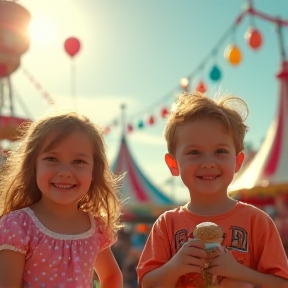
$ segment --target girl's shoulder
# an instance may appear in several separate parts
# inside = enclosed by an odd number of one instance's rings
[[[2,216],[0,219],[0,227],[4,226],[4,227],[8,226],[10,227],[14,225],[16,225],[27,226],[28,222],[31,222],[31,215],[29,215],[29,208],[25,207],[27,208],[24,208],[12,211],[7,214]]]
[[[13,211],[12,211],[5,215],[0,218],[0,250],[6,249],[18,251],[22,253],[26,253],[28,248],[28,244],[29,240],[35,231],[36,227],[34,226],[30,217],[26,210],[28,208],[25,208]]]

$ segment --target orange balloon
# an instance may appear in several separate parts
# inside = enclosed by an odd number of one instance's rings
[[[252,27],[248,29],[244,36],[245,39],[249,46],[254,50],[256,50],[261,47],[262,43],[262,37],[260,32],[256,29]]]
[[[152,114],[151,116],[149,116],[147,121],[149,125],[151,125],[155,124],[155,118]]]
[[[235,66],[239,64],[240,63],[242,59],[242,55],[240,49],[234,44],[230,44],[232,45],[227,46],[224,52],[224,56],[230,63],[230,64]]]

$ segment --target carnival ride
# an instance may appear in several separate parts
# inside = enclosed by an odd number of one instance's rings
[[[21,61],[21,55],[27,51],[29,47],[28,27],[31,16],[28,10],[14,2],[4,1],[0,1],[0,141],[5,140],[12,141],[16,140],[17,134],[17,127],[23,122],[27,120],[22,118],[16,117],[14,113],[13,96],[13,91],[10,76],[20,65]]]
[[[10,142],[18,139],[17,129],[24,121],[32,121],[32,119],[17,117],[14,110],[15,95],[10,77],[21,65],[21,57],[29,48],[30,43],[29,32],[29,26],[31,19],[31,15],[28,10],[14,1],[0,0],[0,141],[6,140]],[[79,52],[81,45],[79,40],[74,37],[68,37],[64,43],[64,48],[67,54],[72,58]],[[29,79],[36,89],[40,91],[43,97],[50,105],[55,103],[54,101],[48,92],[43,89],[41,85],[36,79],[28,70],[23,68],[24,75]],[[26,115],[28,110],[23,101],[19,101]],[[73,85],[74,79],[71,79],[71,93],[75,93]],[[73,76],[72,69],[71,70],[71,78]]]

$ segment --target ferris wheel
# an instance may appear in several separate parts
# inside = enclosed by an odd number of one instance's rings
[[[0,141],[5,139],[11,141],[15,140],[16,129],[20,124],[26,120],[15,116],[14,109],[13,91],[10,76],[20,66],[21,60],[20,61],[21,55],[27,51],[29,47],[28,27],[31,17],[30,13],[23,7],[13,1],[8,1],[0,0]]]

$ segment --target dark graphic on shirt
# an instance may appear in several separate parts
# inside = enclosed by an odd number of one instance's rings
[[[184,243],[188,241],[188,234],[187,229],[180,229],[182,230],[177,231],[175,235],[175,248],[177,252],[180,248],[181,248]]]
[[[229,247],[227,247],[227,248],[243,252],[248,252],[248,246],[247,239],[248,239],[247,235],[247,231],[240,227],[235,226],[231,226],[230,228],[232,235],[231,239],[231,243]]]
[[[180,277],[176,286],[177,288],[180,287],[191,287],[198,288],[215,287],[219,285],[222,279],[223,278],[218,276],[218,277],[214,279],[212,274],[206,271],[202,271],[202,273],[189,273]],[[175,234],[175,247],[177,252],[190,238],[194,238],[193,233],[192,231],[188,236],[188,230],[186,229],[180,229],[182,230],[178,230]],[[213,286],[212,284],[213,281]]]

